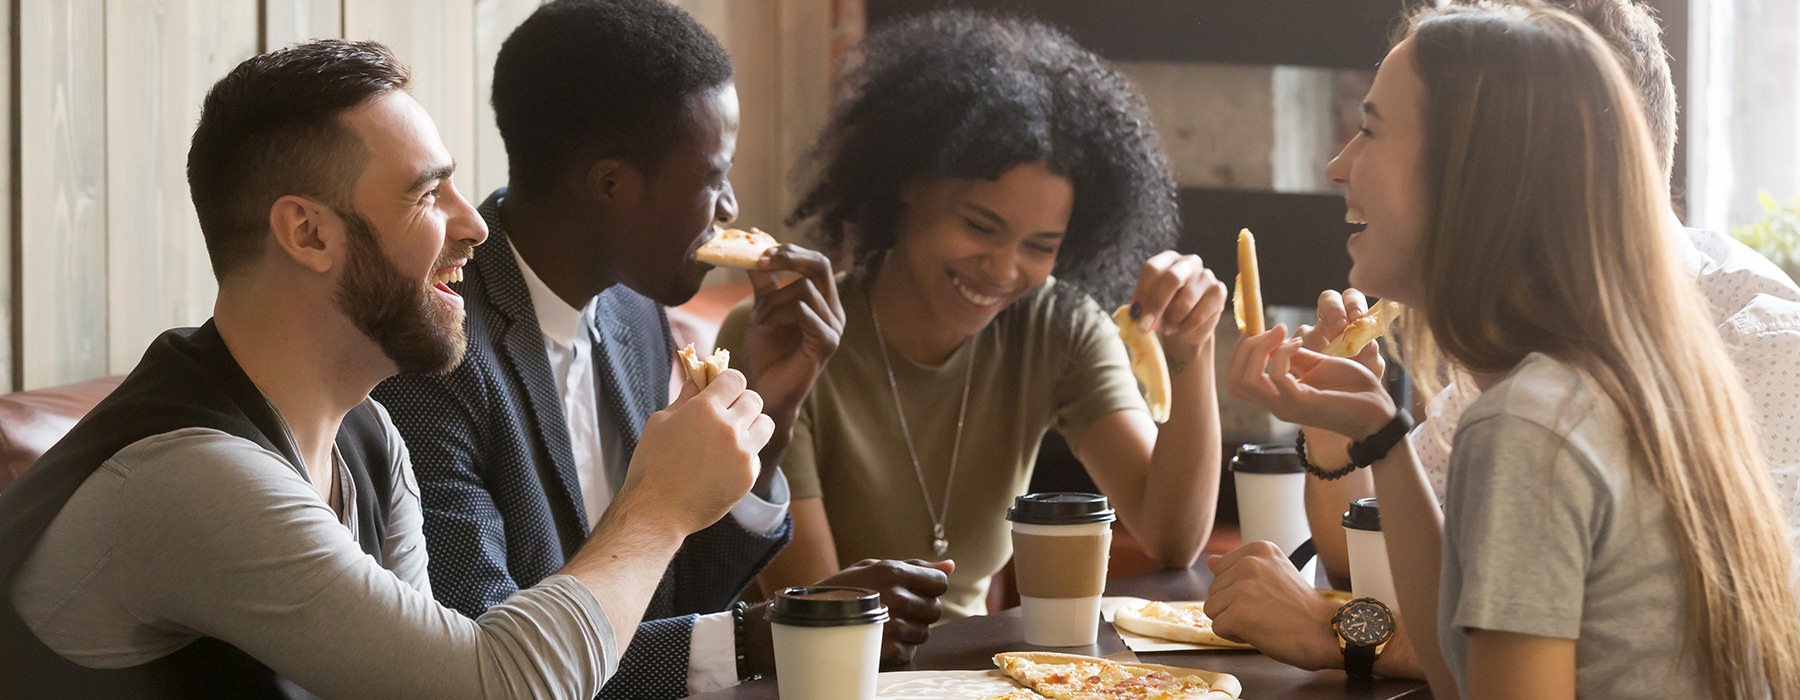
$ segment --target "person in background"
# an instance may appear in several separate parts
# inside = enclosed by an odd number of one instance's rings
[[[1350,217],[1367,224],[1348,241],[1354,287],[1407,305],[1423,325],[1408,330],[1409,370],[1421,355],[1438,354],[1483,391],[1458,422],[1442,509],[1405,433],[1410,421],[1363,363],[1313,354],[1279,328],[1242,341],[1232,355],[1229,389],[1281,418],[1359,438],[1352,451],[1370,462],[1394,579],[1416,651],[1436,697],[1789,697],[1800,693],[1800,620],[1786,530],[1741,386],[1675,238],[1666,184],[1637,94],[1608,44],[1576,16],[1546,5],[1523,2],[1420,9],[1383,63],[1364,104],[1363,128],[1328,170],[1343,188]],[[1208,610],[1226,617],[1241,600],[1215,593]]]
[[[646,419],[667,404],[672,344],[664,306],[684,303],[697,292],[708,267],[694,260],[693,250],[738,213],[729,175],[738,137],[738,103],[730,57],[714,36],[684,11],[662,0],[563,0],[540,7],[505,40],[495,64],[492,102],[508,158],[509,184],[479,206],[491,236],[452,287],[467,297],[469,353],[447,374],[397,376],[375,390],[413,450],[423,497],[425,535],[432,551],[432,591],[446,604],[474,618],[560,569],[620,504],[621,486],[667,467],[642,455]],[[768,254],[751,276],[770,315],[757,323],[756,362],[738,362],[774,424],[758,481],[724,516],[687,539],[664,573],[630,648],[602,698],[669,698],[714,690],[774,669],[766,605],[737,605],[737,596],[789,537],[786,484],[778,464],[800,402],[837,344],[843,323],[830,262],[820,253],[789,245]],[[945,589],[947,565],[884,561],[831,570],[805,582],[877,588],[893,614],[884,632],[884,659],[903,662],[941,614],[934,598]],[[797,273],[798,281],[777,289],[771,281],[776,270]]]
[[[953,558],[959,563],[943,599],[948,618],[985,613],[985,588],[1011,554],[1006,508],[1026,488],[1041,438],[1051,427],[1061,432],[1131,532],[1157,562],[1173,568],[1192,564],[1211,532],[1218,489],[1220,442],[1214,371],[1214,333],[1227,293],[1199,258],[1166,250],[1178,230],[1174,184],[1143,100],[1123,74],[1055,29],[1033,21],[951,10],[878,27],[865,42],[845,100],[819,138],[812,181],[789,223],[814,225],[827,248],[851,264],[840,285],[846,322],[841,346],[801,409],[783,462],[793,493],[794,541],[760,578],[766,591],[810,580],[846,562],[868,557]],[[1159,335],[1173,381],[1172,412],[1160,427],[1150,417],[1107,309],[1126,300],[1136,324]],[[720,344],[758,363],[757,323],[773,311],[760,302],[735,309],[720,334]]]

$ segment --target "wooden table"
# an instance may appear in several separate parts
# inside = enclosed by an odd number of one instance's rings
[[[1369,682],[1350,683],[1342,671],[1305,671],[1248,651],[1191,651],[1137,654],[1141,661],[1175,666],[1203,668],[1234,675],[1243,683],[1243,697],[1255,700],[1264,698],[1342,700],[1430,699],[1430,693],[1422,682],[1380,679]],[[913,663],[897,670],[982,670],[992,668],[991,656],[999,651],[1035,649],[1023,642],[1023,624],[1016,608],[998,614],[963,619],[933,628],[930,640],[919,648]],[[1203,564],[1192,569],[1138,574],[1111,581],[1105,593],[1163,600],[1190,600],[1203,598],[1212,577]],[[776,682],[766,679],[694,697],[709,699],[769,699],[778,698]],[[1064,652],[1106,656],[1127,650],[1110,625],[1102,622],[1098,642],[1091,647],[1054,649]]]

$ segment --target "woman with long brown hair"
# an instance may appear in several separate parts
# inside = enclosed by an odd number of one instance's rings
[[[1411,355],[1439,354],[1484,391],[1458,425],[1442,512],[1399,426],[1405,418],[1363,365],[1304,352],[1281,328],[1243,341],[1233,355],[1230,389],[1287,419],[1363,438],[1356,453],[1370,458],[1401,604],[1417,645],[1437,696],[1800,697],[1800,615],[1785,528],[1736,377],[1692,280],[1670,244],[1667,195],[1637,98],[1607,45],[1580,21],[1558,10],[1516,2],[1509,7],[1467,6],[1422,10],[1384,63],[1364,105],[1364,128],[1331,166],[1353,217],[1367,226],[1348,241],[1355,288],[1409,305],[1422,326],[1409,335]]]

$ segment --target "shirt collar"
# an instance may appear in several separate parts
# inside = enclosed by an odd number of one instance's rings
[[[566,348],[574,346],[577,342],[590,337],[584,322],[587,317],[586,308],[592,304],[591,300],[582,310],[572,307],[546,285],[523,259],[509,241],[508,245],[523,277],[541,330],[548,340]]]

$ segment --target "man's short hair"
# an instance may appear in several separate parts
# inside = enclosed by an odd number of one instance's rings
[[[1660,164],[1666,174],[1672,169],[1674,149],[1678,138],[1679,110],[1668,55],[1661,39],[1661,26],[1654,11],[1639,0],[1550,0],[1549,5],[1567,10],[1582,19],[1611,46],[1624,71],[1637,87]]]
[[[247,59],[209,90],[188,154],[187,173],[191,193],[216,279],[222,279],[260,258],[267,242],[269,210],[280,196],[295,195],[309,197],[343,212],[353,211],[351,193],[368,155],[358,135],[341,119],[343,113],[375,97],[407,86],[410,74],[385,46],[374,42],[327,39],[299,44]]]
[[[674,144],[687,98],[726,84],[733,77],[730,57],[718,40],[688,13],[661,0],[562,0],[540,7],[506,39],[497,57],[492,83],[492,103],[509,162],[509,187],[548,193],[576,166],[596,159],[620,157],[652,173]]]

